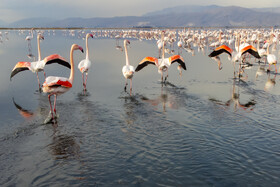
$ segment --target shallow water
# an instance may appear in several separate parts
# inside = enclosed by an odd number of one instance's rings
[[[49,113],[49,106],[47,94],[37,92],[38,87],[36,75],[28,71],[19,72],[10,82],[10,72],[18,61],[31,61],[27,56],[30,52],[37,56],[36,39],[31,40],[31,50],[25,40],[28,32],[10,31],[7,36],[0,45],[1,64],[0,95],[0,116],[1,120],[0,131],[0,167],[2,171],[0,177],[1,186],[90,186],[264,186],[275,186],[280,183],[280,149],[279,106],[280,102],[278,80],[278,75],[264,73],[256,78],[260,64],[254,62],[254,67],[244,71],[248,74],[241,79],[234,78],[234,67],[225,54],[221,56],[223,70],[218,70],[217,63],[207,56],[212,49],[205,49],[205,54],[196,50],[195,57],[183,50],[182,56],[185,60],[187,68],[180,77],[176,65],[171,65],[167,84],[162,84],[156,67],[151,65],[134,74],[132,96],[123,91],[125,80],[120,70],[125,63],[125,54],[116,48],[116,40],[109,38],[99,38],[89,39],[90,57],[93,63],[88,79],[87,93],[83,92],[81,74],[76,67],[75,81],[70,91],[58,97],[57,106],[59,117],[56,124],[43,124]],[[42,57],[57,53],[69,60],[70,44],[77,43],[85,48],[85,42],[75,30],[75,36],[70,36],[67,31],[44,31],[45,40],[41,42]],[[155,40],[148,41],[129,38],[131,44],[128,53],[131,64],[135,67],[146,56],[158,56],[158,51]],[[44,67],[47,75],[69,76],[69,69],[54,64]],[[74,56],[76,66],[85,56],[76,50]],[[39,73],[41,82],[43,82],[43,74]],[[119,40],[121,46],[124,40]],[[176,54],[178,47],[174,47]],[[16,106],[23,108],[18,110]]]

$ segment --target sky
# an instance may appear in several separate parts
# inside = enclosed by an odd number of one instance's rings
[[[27,18],[45,17],[58,19],[62,19],[70,17],[80,17],[84,18],[103,17],[128,16],[141,16],[146,13],[164,9],[169,7],[173,7],[187,5],[209,5],[232,6],[239,6],[249,8],[257,8],[280,7],[280,0],[274,0],[258,1],[254,0],[235,0],[233,1],[225,0],[154,0],[0,0],[0,20],[10,23],[19,20]]]

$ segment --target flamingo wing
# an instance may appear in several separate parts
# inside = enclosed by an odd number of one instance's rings
[[[186,70],[186,66],[183,58],[179,55],[174,55],[170,57],[169,56],[169,60],[170,64],[172,64],[176,62],[178,62],[184,70]]]
[[[230,55],[230,57],[232,53],[232,49],[225,45],[221,45],[223,46],[220,46],[214,49],[215,50],[208,55],[210,57],[214,57],[219,55],[225,52],[226,53]]]
[[[135,70],[137,72],[144,68],[145,67],[149,64],[156,65],[158,65],[158,59],[153,57],[145,57],[138,65]]]
[[[13,69],[10,76],[10,80],[11,80],[13,76],[14,76],[18,73],[22,71],[29,70],[30,70],[31,64],[30,62],[18,62]]]
[[[241,52],[242,52],[242,55],[248,52],[249,53],[255,57],[256,58],[260,59],[261,58],[256,48],[250,45],[248,46],[244,48],[243,48]]]
[[[64,77],[60,77],[50,76],[48,77],[47,77],[43,85],[43,87],[65,87],[70,88],[72,87],[72,83],[66,78]]]
[[[69,62],[65,61],[67,60],[65,59],[59,55],[57,54],[52,54],[54,55],[50,55],[44,58],[44,59],[45,64],[49,65],[47,64],[57,63],[64,66],[69,68],[70,70],[71,68],[71,64],[70,66]]]

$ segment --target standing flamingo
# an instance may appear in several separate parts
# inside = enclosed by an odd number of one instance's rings
[[[76,44],[74,44],[71,46],[70,55],[70,60],[71,70],[69,78],[52,76],[48,76],[43,84],[43,92],[45,93],[49,93],[48,97],[50,106],[50,110],[52,117],[53,121],[54,119],[54,112],[56,117],[56,96],[64,93],[68,91],[72,86],[74,79],[74,65],[73,54],[74,50],[81,50],[81,52],[83,52],[83,48]],[[51,99],[50,99],[53,94],[54,96],[54,106],[52,110],[52,108]]]
[[[277,73],[277,67],[276,69],[277,60],[275,55],[274,54],[270,54],[269,51],[270,44],[272,43],[272,36],[269,42],[268,41],[267,54],[267,61],[269,65],[269,69],[266,71],[270,72],[270,66],[273,65],[275,66],[275,73]]]
[[[78,65],[78,69],[81,71],[82,75],[84,90],[85,92],[86,90],[86,86],[88,74],[88,72],[91,66],[91,61],[89,59],[88,41],[89,36],[90,37],[93,38],[93,35],[89,33],[86,36],[86,58],[81,61],[80,62]],[[84,73],[86,74],[86,78],[84,82]]]
[[[124,40],[124,45],[126,60],[126,64],[127,65],[123,66],[122,71],[123,75],[125,78],[126,79],[126,83],[124,88],[125,92],[128,84],[127,81],[127,79],[130,79],[130,94],[131,96],[132,88],[132,78],[134,74],[135,70],[133,66],[131,66],[129,62],[127,48],[127,44],[130,44],[130,41],[128,40]]]
[[[33,39],[33,32],[34,28],[31,28],[31,32],[30,30],[31,34],[32,35],[28,35],[25,39],[27,41],[31,41],[29,40]]]
[[[38,53],[38,61],[32,62],[18,62],[13,69],[10,76],[10,81],[14,75],[15,76],[18,73],[25,70],[29,70],[33,72],[34,73],[36,73],[39,87],[39,91],[41,87],[40,85],[40,82],[38,74],[38,72],[43,71],[46,64],[58,63],[69,68],[71,68],[69,64],[64,58],[57,54],[54,54],[44,58],[45,59],[41,60],[41,55],[40,40],[42,40],[45,38],[40,34],[39,33],[37,37]],[[44,75],[46,79],[45,71],[44,74]]]

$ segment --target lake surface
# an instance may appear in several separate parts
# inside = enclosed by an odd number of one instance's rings
[[[118,41],[109,37],[95,37],[89,40],[90,59],[93,63],[88,77],[87,92],[83,91],[81,74],[77,68],[78,62],[85,58],[85,54],[74,51],[75,71],[75,78],[73,86],[69,92],[57,97],[57,112],[59,116],[56,124],[43,124],[50,111],[47,94],[38,92],[37,75],[29,71],[19,72],[10,82],[10,73],[18,61],[34,61],[27,56],[30,52],[37,58],[36,36],[29,44],[25,39],[29,31],[7,31],[3,30],[0,48],[1,65],[0,74],[0,120],[0,165],[1,171],[0,186],[207,186],[277,186],[280,182],[280,98],[279,75],[260,71],[264,64],[251,59],[253,65],[240,80],[234,76],[234,67],[225,54],[220,55],[223,69],[218,69],[217,62],[207,56],[213,49],[205,48],[203,52],[194,47],[195,56],[183,49],[181,55],[186,62],[187,70],[180,76],[175,63],[171,65],[167,82],[162,84],[156,66],[149,65],[134,75],[132,95],[124,91],[125,80],[121,71],[125,63],[125,53],[115,48],[117,44],[123,47],[123,38]],[[42,57],[57,53],[69,60],[70,46],[75,43],[85,48],[84,35],[91,30],[58,31],[46,30],[43,34],[45,38],[41,43]],[[128,52],[130,63],[135,67],[146,56],[158,56],[157,41],[133,38],[127,38],[131,42]],[[45,67],[46,76],[52,75],[68,77],[70,72],[67,68],[54,64]],[[178,54],[177,40],[172,48]],[[279,45],[274,52],[278,60]],[[44,77],[40,71],[39,76],[42,84]]]

